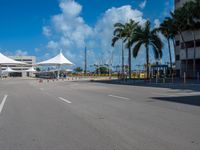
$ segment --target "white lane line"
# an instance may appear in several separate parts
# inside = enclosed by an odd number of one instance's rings
[[[0,115],[2,111],[6,100],[8,96],[9,95],[4,95],[4,97],[0,105]]]
[[[108,95],[108,96],[121,99],[128,100],[130,99],[128,98],[115,95]]]
[[[71,104],[72,102],[61,97],[58,97],[59,99],[67,103]]]

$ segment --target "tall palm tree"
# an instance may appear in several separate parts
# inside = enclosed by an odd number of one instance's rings
[[[162,24],[161,22],[159,29],[161,32],[165,37],[167,39],[169,52],[170,64],[170,75],[172,72],[172,57],[171,52],[170,39],[172,39],[174,35],[173,34],[174,30],[173,32],[173,23],[171,18],[170,17],[166,17],[164,21],[163,22]]]
[[[141,49],[141,47],[143,44],[146,50],[146,56],[147,74],[147,79],[149,79],[149,52],[150,46],[153,50],[155,59],[159,59],[162,58],[162,50],[163,44],[161,40],[157,34],[157,30],[155,29],[151,29],[150,26],[150,22],[148,21],[147,20],[144,26],[145,27],[138,26],[133,37],[131,41],[131,44],[135,44],[135,45],[132,50],[133,52],[133,57],[135,57],[135,59],[138,55],[138,53]]]
[[[125,25],[121,23],[115,23],[114,25],[115,31],[114,29],[112,43],[111,45],[114,47],[117,41],[121,40],[122,44],[122,75],[124,79],[124,54],[123,41],[124,35]]]
[[[132,38],[135,33],[136,28],[138,27],[138,22],[135,22],[135,21],[131,19],[128,23],[125,24],[125,28],[124,32],[125,36],[124,41],[126,44],[126,48],[128,48],[128,55],[129,71],[129,79],[131,79],[131,65],[132,67],[131,60],[131,49],[133,45],[133,43],[131,43]]]
[[[126,48],[128,48],[128,55],[129,71],[129,78],[131,78],[131,49],[132,45],[130,43],[132,36],[135,30],[138,25],[139,24],[131,19],[130,21],[124,24],[120,23],[117,23],[114,25],[115,29],[113,34],[114,36],[112,40],[112,46],[114,46],[117,41],[121,39],[123,41],[122,46],[122,64],[123,62],[122,66],[123,70],[122,72],[124,72],[124,58],[123,43],[127,44],[126,45]]]

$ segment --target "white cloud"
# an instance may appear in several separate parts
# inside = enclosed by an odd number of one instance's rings
[[[159,19],[155,19],[154,22],[154,27],[157,28],[159,27],[161,22],[160,21]]]
[[[46,26],[44,26],[42,30],[43,30],[43,34],[48,37],[51,36],[51,32],[50,27]]]
[[[110,9],[107,10],[98,21],[95,27],[94,37],[97,39],[98,43],[99,49],[101,49],[104,55],[105,60],[107,61],[109,60],[111,56],[111,51],[114,49],[110,46],[111,44],[111,42],[114,28],[113,25],[117,22],[125,23],[126,22],[131,19],[132,19],[142,24],[146,21],[143,18],[143,13],[138,10],[132,9],[133,8],[129,5],[125,5],[127,6],[117,7],[119,8],[114,7]],[[116,55],[119,55],[119,51],[121,48],[119,50],[119,47],[115,47],[115,52],[114,50],[115,56],[113,57],[116,57]],[[116,63],[118,62],[113,62]],[[117,61],[119,61],[118,59]]]
[[[53,42],[52,40],[48,42],[47,47],[47,48],[52,49],[57,49],[58,47],[58,43],[54,41]]]
[[[60,6],[60,7],[62,11],[65,15],[65,16],[70,17],[75,17],[79,15],[82,9],[82,6],[74,1],[68,0],[62,0],[62,1],[59,6]]]
[[[54,27],[56,32],[60,34],[60,39],[57,39],[60,47],[64,46],[68,48],[69,48],[74,45],[75,45],[79,48],[83,48],[86,44],[85,43],[86,39],[92,34],[92,28],[86,24],[83,18],[79,16],[80,13],[82,9],[82,6],[74,1],[63,0],[60,4],[61,13],[52,17],[52,23]]]
[[[16,50],[15,55],[18,56],[24,56],[28,55],[28,52],[23,50]]]
[[[40,52],[40,48],[35,48],[35,50],[34,48],[35,52]]]
[[[147,1],[148,0],[145,0],[143,1],[139,4],[139,6],[142,10],[143,9],[145,8]]]
[[[90,58],[89,63],[93,64],[96,59],[100,57],[104,57],[105,61],[109,60],[111,53],[109,52],[114,50],[111,46],[111,41],[113,33],[114,27],[113,28],[114,23],[119,22],[124,23],[131,19],[132,19],[142,24],[146,21],[143,18],[143,13],[138,10],[134,9],[129,5],[118,7],[113,7],[104,12],[93,27],[89,26],[80,15],[82,10],[82,6],[78,3],[74,1],[68,0],[62,0],[59,5],[60,7],[61,13],[51,17],[51,25],[50,27],[53,35],[47,45],[47,49],[53,49],[57,51],[62,48],[67,57],[71,58],[72,62],[82,63],[82,61],[76,62],[83,59],[83,50],[86,45],[90,51]],[[119,45],[116,45],[114,55],[119,55]]]

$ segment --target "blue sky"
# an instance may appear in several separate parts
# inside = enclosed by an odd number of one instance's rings
[[[99,62],[101,57],[109,58],[109,53],[107,53],[105,49],[110,49],[107,51],[112,51],[110,47],[109,41],[112,36],[111,34],[113,21],[118,21],[123,22],[128,19],[136,17],[135,14],[139,15],[140,17],[139,21],[143,21],[147,19],[151,20],[153,27],[155,23],[159,23],[165,16],[169,14],[169,11],[173,9],[173,0],[77,0],[73,2],[70,0],[0,0],[0,51],[8,55],[33,55],[37,56],[38,60],[44,60],[54,55],[62,48],[66,56],[78,65],[82,65],[82,61],[76,62],[78,57],[81,61],[82,57],[82,50],[86,44],[89,50],[90,63],[95,63]],[[116,52],[118,48],[116,45],[114,56],[115,60],[119,58],[120,52]],[[105,37],[104,41],[101,37]],[[121,63],[119,62],[115,61],[115,63]]]

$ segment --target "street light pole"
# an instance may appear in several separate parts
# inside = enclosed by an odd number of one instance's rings
[[[87,72],[87,47],[85,47],[85,66],[84,73],[86,76]]]

